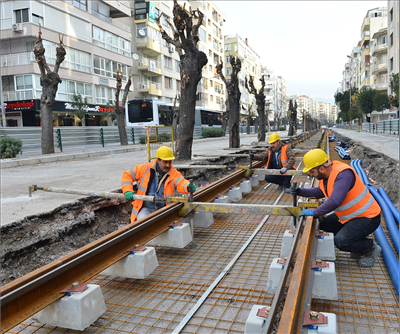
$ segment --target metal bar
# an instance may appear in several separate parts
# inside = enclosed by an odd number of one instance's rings
[[[303,314],[299,311],[303,309],[304,298],[307,286],[308,277],[310,270],[309,264],[311,260],[311,254],[314,241],[314,233],[316,225],[316,220],[312,217],[308,217],[305,221],[304,228],[301,238],[297,254],[295,266],[293,270],[291,281],[282,312],[277,334],[298,333],[298,329],[302,323],[303,318]]]
[[[307,175],[307,173],[303,173],[302,171],[296,170],[287,170],[284,174],[280,173],[280,170],[278,169],[266,169],[262,168],[260,169],[250,169],[250,171],[257,175],[293,175],[300,176]],[[237,169],[248,169],[248,167],[242,166],[237,166]]]
[[[246,154],[237,154],[233,153],[231,154],[193,154],[194,157],[247,157],[250,155]],[[174,166],[175,168],[175,165]]]
[[[124,195],[119,193],[101,192],[96,192],[81,190],[66,189],[62,188],[48,187],[39,187],[35,185],[29,188],[30,194],[32,191],[41,190],[47,192],[64,193],[68,194],[81,195],[98,197],[114,199],[113,198],[119,199],[126,200]],[[152,201],[150,202],[157,201],[167,201],[163,198],[157,198],[153,196],[141,195],[133,194],[133,200]]]
[[[223,213],[246,214],[260,214],[278,216],[294,216],[298,218],[302,210],[298,207],[292,207],[281,205],[268,205],[246,204],[220,203],[210,203],[196,202],[192,202],[184,205],[179,211],[179,215],[186,216],[190,211],[200,212]]]
[[[225,165],[174,165],[174,168],[177,169],[198,169],[202,168],[209,169],[225,169],[228,167]]]

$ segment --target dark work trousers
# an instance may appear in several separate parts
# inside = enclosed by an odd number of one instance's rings
[[[270,175],[266,175],[265,178],[266,182],[274,183],[275,184],[279,184],[277,185],[282,186],[285,188],[290,188],[291,184],[290,185],[291,176]]]
[[[333,233],[335,246],[340,250],[348,252],[359,253],[361,254],[372,250],[373,246],[373,240],[366,237],[375,231],[379,227],[381,219],[379,215],[373,218],[369,218],[361,217],[350,220],[343,224],[339,222],[337,215],[333,213],[325,217],[321,223],[318,229]]]

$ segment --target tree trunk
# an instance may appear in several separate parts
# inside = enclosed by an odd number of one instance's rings
[[[46,97],[43,91],[41,98],[41,104],[40,102],[41,110],[42,131],[41,144],[42,154],[49,154],[54,153],[54,146],[53,123],[53,104],[47,105],[45,101]]]
[[[258,136],[259,140],[265,142],[265,136],[266,138],[265,131],[265,100],[263,105],[262,101],[258,101],[260,99],[257,99],[257,110],[258,114],[260,127]]]
[[[248,115],[246,125],[247,130],[247,134],[250,134],[251,130],[251,116],[249,113],[249,117]]]
[[[239,102],[240,98],[240,94],[238,100],[237,97],[233,96],[228,96],[230,100],[229,103],[230,107],[229,126],[229,148],[239,148],[240,146],[240,104]]]
[[[124,110],[122,106],[118,106],[118,112],[116,109],[117,123],[118,129],[121,146],[125,146],[128,145],[128,141],[126,129],[125,124],[125,117]]]

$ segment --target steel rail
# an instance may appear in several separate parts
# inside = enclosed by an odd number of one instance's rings
[[[75,251],[1,287],[0,291],[1,297],[1,333],[3,333],[63,296],[60,291],[77,281],[85,282],[117,261],[128,255],[128,249],[137,244],[144,244],[168,229],[173,222],[181,219],[177,213],[184,203],[176,203],[167,206],[134,223],[126,226]],[[212,183],[196,192],[193,200],[205,202],[210,201],[231,186],[240,182],[245,170],[240,170]],[[261,166],[262,162],[256,164]]]

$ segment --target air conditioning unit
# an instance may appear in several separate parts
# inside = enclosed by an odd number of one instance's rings
[[[220,35],[220,39],[223,39],[223,37],[224,36]]]
[[[145,84],[139,84],[139,89],[145,89],[146,88]]]
[[[175,46],[174,45],[170,45],[168,48],[169,52],[171,53],[175,52]]]
[[[15,32],[22,32],[23,28],[22,23],[16,23],[12,25],[12,30]]]

